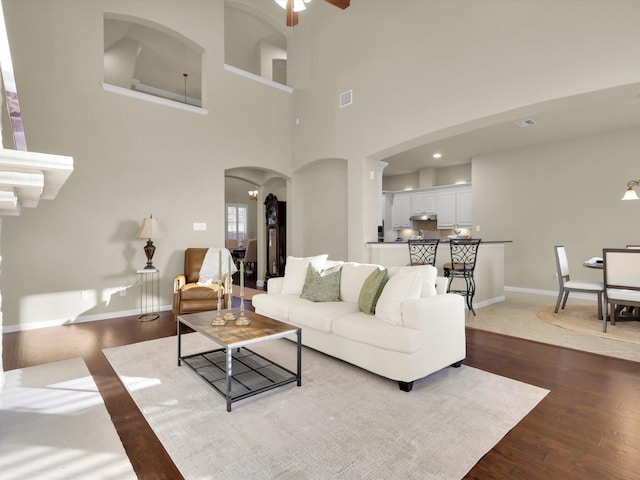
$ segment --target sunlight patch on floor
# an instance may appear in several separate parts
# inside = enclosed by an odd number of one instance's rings
[[[58,362],[5,372],[5,383],[4,394],[0,402],[0,476],[3,480],[33,478],[60,479],[124,479],[136,477],[94,381],[81,358]]]

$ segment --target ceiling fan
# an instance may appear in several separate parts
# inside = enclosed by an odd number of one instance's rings
[[[286,22],[287,26],[294,26],[298,24],[298,12],[306,8],[305,4],[310,2],[312,0],[275,0],[281,7],[286,9]],[[339,8],[344,9],[350,6],[350,0],[323,0],[326,2]]]

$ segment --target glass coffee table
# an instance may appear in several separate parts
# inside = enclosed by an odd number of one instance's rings
[[[251,311],[244,312],[251,321],[250,325],[238,327],[232,319],[222,326],[212,326],[211,323],[216,315],[216,311],[181,314],[177,318],[177,329],[178,367],[183,361],[226,399],[228,412],[230,412],[232,403],[263,392],[294,382],[301,387],[301,328],[263,316]],[[295,373],[246,347],[259,343],[293,335],[297,335],[297,369]],[[221,348],[182,357],[181,325],[185,325],[219,345]],[[240,309],[230,309],[222,312],[233,312],[237,315]]]

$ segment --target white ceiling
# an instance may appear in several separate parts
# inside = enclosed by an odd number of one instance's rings
[[[390,163],[384,170],[384,176],[412,173],[427,167],[444,167],[470,163],[472,157],[532,145],[589,135],[624,128],[640,126],[640,83],[637,83],[538,104],[486,118],[440,132],[427,135],[421,139],[415,139],[403,150],[402,146],[396,147],[392,153],[376,155],[378,159]],[[534,126],[518,127],[515,122],[530,118],[537,122]],[[438,151],[443,157],[436,160],[431,156]]]

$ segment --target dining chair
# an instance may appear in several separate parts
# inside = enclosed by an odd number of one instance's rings
[[[607,317],[613,326],[617,319],[621,319],[621,310],[625,307],[631,307],[626,311],[632,313],[625,318],[632,318],[638,321],[638,310],[640,306],[640,249],[618,248],[620,249],[603,249],[604,275],[604,291],[605,311],[602,316],[603,322],[603,333],[607,328]],[[609,305],[613,306],[609,312]]]
[[[602,306],[603,302],[604,286],[603,282],[593,281],[589,281],[571,280],[570,276],[567,256],[565,247],[561,245],[554,246],[557,269],[557,275],[559,283],[559,292],[554,312],[557,313],[560,308],[565,309],[570,292],[596,293],[598,302],[598,318],[602,317]]]
[[[419,265],[430,265],[435,266],[436,257],[439,239],[418,239],[416,240],[408,240],[408,244],[410,260],[410,266]]]
[[[226,239],[225,242],[225,247],[230,250],[234,250],[238,248],[238,243],[237,239]]]
[[[479,239],[452,239],[450,242],[450,248],[451,262],[445,263],[443,266],[444,277],[448,278],[447,293],[456,293],[465,296],[468,309],[476,316],[473,306],[473,298],[475,294],[476,287],[474,275],[478,250],[481,240]],[[464,279],[466,285],[466,289],[452,289],[451,284],[455,278],[460,278]]]

